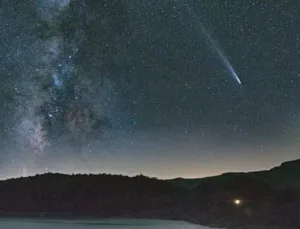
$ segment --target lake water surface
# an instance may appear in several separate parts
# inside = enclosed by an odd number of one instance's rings
[[[0,228],[7,229],[74,229],[94,229],[98,228],[105,229],[210,229],[207,227],[205,227],[187,223],[178,221],[149,220],[94,220],[51,220],[15,219],[0,219]]]

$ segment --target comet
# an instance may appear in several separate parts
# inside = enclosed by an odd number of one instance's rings
[[[196,27],[201,34],[204,34],[207,40],[215,51],[217,52],[221,62],[222,62],[224,66],[230,73],[240,86],[242,83],[236,72],[230,62],[228,58],[222,49],[217,43],[211,36],[207,31],[205,27],[201,22],[196,14],[189,5],[188,3],[185,3],[186,9],[187,9],[190,16],[197,22],[197,26]]]
[[[217,43],[210,35],[206,30],[204,26],[201,23],[200,25],[201,29],[203,33],[204,33],[207,39],[212,46],[214,50],[218,53],[219,56],[221,61],[225,67],[231,74],[236,81],[237,81],[239,85],[242,85],[242,83],[233,67],[230,62],[228,58],[225,54],[221,47],[217,44]]]
[[[236,81],[241,85],[242,84],[241,81],[238,76],[236,72],[228,59],[225,55],[220,48],[216,47],[215,48],[218,53],[220,57],[220,59],[221,61],[231,74]]]

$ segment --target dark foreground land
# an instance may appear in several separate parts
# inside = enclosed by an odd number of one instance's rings
[[[4,218],[9,216],[16,217],[56,217],[71,218],[76,217],[107,218],[113,217],[122,218],[149,218],[179,220],[215,227],[240,228],[300,228],[300,194],[299,190],[300,166],[300,160],[286,163],[269,171],[250,173],[231,173],[208,178],[188,180],[178,179],[166,181],[142,176],[131,177],[111,175],[71,175],[53,174],[37,175],[33,177],[13,179],[0,182],[0,213]],[[236,197],[242,201],[239,205],[233,204]]]

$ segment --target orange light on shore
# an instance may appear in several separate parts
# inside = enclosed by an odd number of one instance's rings
[[[240,205],[241,204],[241,200],[239,199],[235,199],[234,202],[235,205]]]

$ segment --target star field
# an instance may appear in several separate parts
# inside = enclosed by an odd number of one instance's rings
[[[0,13],[0,80],[0,170],[3,178],[53,171],[68,173],[101,173],[143,174],[160,177],[203,177],[230,171],[245,171],[269,168],[283,161],[299,158],[300,64],[300,14],[300,5],[294,1],[278,1],[268,3],[264,1],[182,1],[126,0],[122,1],[68,0],[32,0],[28,1],[6,1],[1,4]]]

